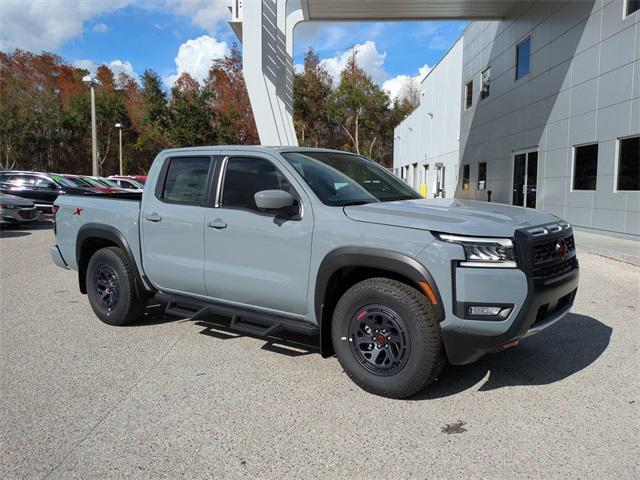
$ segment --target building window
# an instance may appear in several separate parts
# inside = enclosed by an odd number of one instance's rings
[[[531,38],[529,37],[523,41],[516,46],[516,80],[520,79],[529,73],[530,69],[530,43]]]
[[[478,166],[478,187],[477,185],[478,190],[485,190],[486,188],[486,179],[487,163],[485,162],[481,162]]]
[[[640,0],[626,0],[625,3],[625,17],[628,16],[637,11],[640,10]]]
[[[481,84],[480,99],[484,99],[490,96],[490,69],[488,66],[481,74]]]
[[[618,162],[617,185],[617,190],[637,191],[640,190],[640,136],[636,136],[622,139],[619,139],[619,153]]]
[[[470,182],[469,183],[470,175],[470,166],[470,164],[463,165],[463,190],[469,190]]]
[[[598,143],[574,147],[574,163],[573,190],[596,190],[597,176],[598,148]]]
[[[465,109],[469,109],[472,105],[473,95],[473,81],[469,81],[465,86]]]

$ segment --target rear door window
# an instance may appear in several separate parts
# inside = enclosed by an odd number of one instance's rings
[[[207,183],[211,161],[210,157],[178,157],[171,159],[167,171],[162,196],[162,200],[169,203],[175,203],[191,205],[203,205],[205,201],[207,189]]]

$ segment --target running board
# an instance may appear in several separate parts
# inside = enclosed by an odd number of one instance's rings
[[[176,296],[160,293],[155,296],[160,300],[167,302],[165,313],[173,316],[195,320],[204,320],[213,315],[222,315],[230,318],[229,328],[240,333],[261,337],[266,337],[280,335],[285,332],[292,332],[310,336],[317,336],[319,331],[317,326],[304,321],[300,320],[241,309],[215,303],[210,303],[187,297]]]

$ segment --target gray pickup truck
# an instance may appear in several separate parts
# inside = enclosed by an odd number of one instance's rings
[[[201,318],[214,314],[227,316],[230,328],[247,334],[277,338],[289,332],[317,336],[322,356],[336,355],[345,371],[363,390],[399,399],[420,391],[436,378],[446,361],[464,365],[488,353],[516,345],[518,341],[555,323],[569,312],[577,292],[579,271],[571,225],[547,212],[506,205],[453,199],[426,200],[375,162],[357,155],[331,150],[283,147],[231,147],[220,146],[165,150],[155,158],[142,194],[127,193],[59,196],[54,205],[56,244],[50,248],[55,264],[78,272],[79,290],[86,295],[97,317],[110,325],[125,325],[141,317],[150,297],[164,301],[168,313],[185,318]]]

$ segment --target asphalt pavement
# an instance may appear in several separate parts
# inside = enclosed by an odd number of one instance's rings
[[[182,319],[164,318],[159,307],[150,307],[144,322],[130,327],[112,327],[99,323],[78,287],[76,273],[58,268],[49,259],[48,247],[53,241],[53,233],[44,222],[32,227],[0,231],[0,478],[313,478],[385,479],[390,478],[640,478],[640,266],[581,251],[581,283],[573,313],[559,323],[513,349],[487,356],[472,365],[446,368],[432,388],[414,398],[400,401],[376,397],[361,390],[345,376],[335,358],[323,359],[312,348],[292,343],[278,344],[236,334],[222,327]]]

